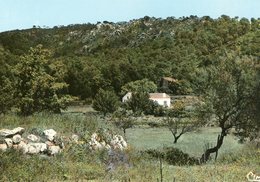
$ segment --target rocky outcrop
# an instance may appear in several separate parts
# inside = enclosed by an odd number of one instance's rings
[[[89,144],[90,148],[94,150],[103,149],[118,149],[122,151],[123,150],[127,148],[127,144],[126,142],[121,135],[116,135],[112,136],[110,140],[106,139],[105,141],[101,135],[97,133],[93,133],[91,136],[91,138],[88,144]]]
[[[5,129],[0,130],[0,150],[5,151],[9,149],[19,150],[26,154],[34,155],[35,154],[47,155],[51,156],[60,153],[65,147],[64,143],[65,138],[58,136],[56,131],[52,129],[37,132],[33,132],[35,134],[28,134],[27,136],[23,136],[25,129],[20,127],[11,130]],[[109,151],[112,150],[124,151],[127,147],[127,143],[121,135],[112,134],[112,131],[107,131],[101,130],[94,133],[90,136],[88,135],[87,139],[78,135],[74,134],[70,137],[69,137],[67,142],[71,146],[84,144],[82,145],[88,145],[90,149],[95,150],[105,149]]]
[[[64,143],[57,137],[57,133],[56,131],[52,129],[44,130],[42,136],[37,136],[33,134],[29,134],[28,136],[23,138],[22,135],[26,129],[19,127],[12,130],[6,129],[4,129],[0,130],[0,137],[4,139],[1,140],[0,146],[0,150],[5,151],[10,148],[21,151],[25,154],[39,154],[54,155],[60,152],[61,152],[64,147]]]

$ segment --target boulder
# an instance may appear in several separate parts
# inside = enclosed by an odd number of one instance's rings
[[[6,129],[1,129],[0,132],[0,136],[5,137],[11,137],[17,134],[23,135],[22,134],[24,133],[25,129],[21,127],[17,127],[17,128],[12,129],[14,130]]]
[[[112,139],[110,143],[110,144],[113,149],[118,149],[123,150],[127,148],[127,144],[126,142],[121,135],[115,135]]]
[[[12,139],[8,138],[6,138],[5,140],[4,138],[6,145],[7,143],[8,148],[11,148],[13,146],[13,142]]]
[[[6,151],[8,147],[7,144],[3,143],[5,144],[0,144],[0,151]]]
[[[45,136],[49,141],[53,141],[55,136],[56,136],[57,132],[55,130],[51,129],[47,130],[44,130],[43,132]]]
[[[27,152],[25,153],[32,154],[38,154],[39,153],[39,149],[38,151],[35,146],[30,146],[32,145],[28,146],[27,147]]]
[[[41,153],[47,151],[47,145],[44,143],[28,143],[27,145],[28,149],[28,153],[31,154],[36,154]]]
[[[57,154],[61,152],[61,148],[58,146],[49,146],[48,149],[48,153],[49,155],[53,155]]]
[[[31,134],[27,136],[27,139],[32,142],[38,142],[39,141],[39,137],[38,137],[35,135]]]
[[[74,133],[71,137],[71,141],[74,143],[78,143],[79,141],[79,136],[75,134]]]
[[[28,148],[27,144],[23,141],[22,141],[17,145],[17,149],[22,151],[24,154],[28,152]],[[16,145],[14,145],[13,148],[16,148]]]
[[[12,139],[13,143],[16,144],[20,143],[22,140],[22,139],[21,135],[17,134],[13,136]]]

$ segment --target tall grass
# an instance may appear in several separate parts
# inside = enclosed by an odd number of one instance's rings
[[[28,133],[32,128],[43,129],[49,129],[51,128],[55,130],[60,134],[63,135],[67,135],[73,133],[81,134],[87,131],[91,133],[95,132],[98,128],[104,128],[108,127],[115,129],[112,125],[105,122],[101,120],[98,116],[94,115],[82,114],[71,114],[67,113],[61,114],[39,113],[36,114],[31,116],[26,117],[22,117],[14,114],[12,115],[4,115],[0,116],[0,128],[5,128],[12,129],[19,126],[25,128]]]

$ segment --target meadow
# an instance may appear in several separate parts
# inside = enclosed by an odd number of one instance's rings
[[[189,155],[198,157],[202,154],[205,149],[206,145],[215,145],[220,129],[216,127],[210,127],[200,128],[196,131],[187,133],[180,137],[180,138],[176,144],[173,144],[173,137],[171,133],[168,128],[163,127],[155,128],[142,126],[133,128],[127,130],[127,138],[130,144],[136,148],[140,150],[150,149],[154,149],[166,147],[173,147],[181,149],[184,152],[189,154]],[[230,153],[237,152],[243,149],[244,145],[238,142],[238,138],[232,135],[228,135],[225,139],[225,141],[219,152],[219,156]]]
[[[0,181],[138,181],[157,181],[160,177],[159,160],[140,152],[149,149],[161,149],[164,147],[174,147],[178,148],[192,156],[199,157],[203,151],[205,144],[215,142],[218,132],[218,128],[202,128],[197,131],[185,134],[180,139],[177,144],[173,144],[171,134],[168,129],[163,127],[153,128],[147,125],[139,125],[127,130],[126,135],[129,148],[126,152],[130,165],[120,164],[114,171],[107,171],[107,162],[109,157],[106,151],[102,151],[92,152],[83,145],[67,145],[63,152],[53,157],[27,156],[11,150],[6,152],[0,152],[0,166],[1,172],[0,177]],[[212,160],[208,164],[188,166],[189,165],[178,166],[170,165],[165,161],[163,161],[163,180],[166,181],[201,181],[225,181],[230,182],[246,181],[245,175],[250,171],[254,171],[256,174],[260,173],[260,150],[246,144],[239,144],[235,137],[231,135],[226,138],[222,147],[217,161]],[[100,128],[110,128],[122,135],[122,132],[95,114],[88,115],[79,113],[75,114],[64,113],[61,115],[42,113],[27,117],[22,117],[10,114],[0,117],[0,128],[11,128],[19,126],[24,127],[28,133],[34,128],[46,129],[51,128],[55,129],[60,135],[69,136],[75,133],[82,136],[86,131],[93,132]]]

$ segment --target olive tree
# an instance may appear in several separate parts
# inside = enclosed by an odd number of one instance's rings
[[[207,84],[207,90],[201,96],[201,104],[199,108],[199,114],[201,119],[212,120],[221,128],[221,132],[218,136],[216,146],[206,149],[201,158],[201,162],[203,163],[209,160],[211,154],[216,152],[216,159],[217,157],[218,151],[222,145],[225,137],[228,133],[231,128],[242,129],[247,129],[251,127],[252,115],[249,111],[251,107],[252,102],[255,98],[256,80],[256,59],[252,57],[240,56],[232,52],[230,53],[226,53],[225,56],[219,57],[219,60],[216,65],[211,67],[210,71],[208,73],[210,79]]]

